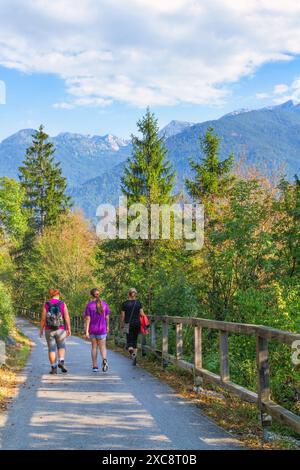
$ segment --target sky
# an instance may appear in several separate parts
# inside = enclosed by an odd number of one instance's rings
[[[282,103],[290,99],[300,103],[300,2],[296,0],[159,0],[0,0],[0,140],[23,128],[37,128],[42,122],[50,135],[66,132],[103,135],[110,133],[127,138],[136,131],[136,122],[143,114],[148,105],[157,116],[161,128],[173,119],[195,122],[216,119],[227,113],[240,108],[258,108]]]

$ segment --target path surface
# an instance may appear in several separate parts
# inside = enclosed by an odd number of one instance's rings
[[[134,368],[127,358],[115,352],[109,351],[110,371],[106,374],[92,374],[90,366],[90,345],[78,337],[69,337],[66,364],[69,368],[69,373],[64,377],[61,373],[54,377],[48,374],[49,370],[45,340],[39,338],[36,327],[21,319],[17,324],[35,344],[27,365],[22,374],[18,393],[9,408],[7,415],[0,417],[0,449],[103,449],[107,450],[122,449],[173,449],[177,450],[200,449],[233,449],[240,448],[239,443],[200,412],[198,408],[177,396],[172,389],[138,367]]]

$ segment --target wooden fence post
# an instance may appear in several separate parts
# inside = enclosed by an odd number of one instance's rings
[[[176,359],[178,360],[182,358],[183,346],[183,327],[182,323],[178,323],[180,324],[176,324]]]
[[[228,332],[220,330],[220,376],[222,381],[224,382],[228,381],[230,377],[229,368],[229,341]]]
[[[151,348],[155,351],[157,347],[156,342],[157,342],[156,335],[156,323],[157,322],[153,321],[151,323]]]
[[[194,331],[194,365],[195,369],[202,369],[203,365],[202,360],[202,327],[198,326],[195,326]]]
[[[263,412],[262,402],[266,402],[270,400],[269,366],[268,351],[268,340],[257,335],[256,342],[256,354],[257,368],[258,390],[258,404],[260,411],[260,419],[263,430],[263,436],[266,441],[268,438],[268,428],[272,423],[272,418],[267,414]]]
[[[168,357],[168,323],[165,321],[163,321],[162,328],[162,362],[163,368],[166,368],[168,364],[167,355]]]
[[[270,400],[269,372],[268,349],[268,341],[264,338],[257,336],[256,345],[257,372],[258,374],[258,402],[261,409],[261,402]]]

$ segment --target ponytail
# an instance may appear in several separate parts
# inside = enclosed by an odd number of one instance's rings
[[[96,312],[101,315],[103,312],[103,308],[102,303],[100,297],[96,297],[95,294],[97,292],[99,292],[100,291],[96,288],[95,288],[91,290],[90,294],[93,298],[97,298],[96,299]]]

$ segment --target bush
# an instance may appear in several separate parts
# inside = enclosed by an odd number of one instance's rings
[[[6,286],[0,281],[0,339],[6,339],[10,332],[13,327],[14,312],[12,303],[11,296]]]

